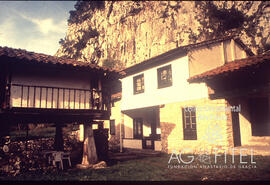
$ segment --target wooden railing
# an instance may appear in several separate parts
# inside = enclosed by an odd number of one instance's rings
[[[32,85],[12,84],[8,84],[8,90],[9,108],[15,107],[26,108],[63,109],[76,109],[99,110],[108,110],[108,97],[106,97],[102,91],[95,89],[90,89],[66,88],[58,87],[38,86]]]

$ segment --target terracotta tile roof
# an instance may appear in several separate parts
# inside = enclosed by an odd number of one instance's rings
[[[246,68],[252,66],[259,65],[263,63],[268,62],[270,63],[270,51],[263,54],[254,56],[251,56],[247,58],[236,60],[235,60],[224,65],[216,68],[197,75],[193,76],[188,79],[188,82],[192,83],[193,82],[201,82],[205,80],[215,76],[218,75],[235,71]]]
[[[110,72],[117,72],[116,70],[112,70],[108,68],[99,66],[94,64],[83,62],[72,59],[65,58],[63,57],[59,57],[43,54],[32,52],[21,49],[17,49],[6,47],[1,47],[0,45],[0,57],[6,57],[15,59],[22,60],[30,61],[39,63],[58,64],[75,66],[84,67],[88,67],[92,69],[98,69]]]

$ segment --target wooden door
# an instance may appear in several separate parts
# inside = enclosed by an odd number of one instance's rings
[[[145,149],[150,149],[154,150],[154,139],[151,137],[143,137],[142,142],[142,148]]]
[[[239,146],[241,146],[241,136],[240,129],[239,114],[238,112],[231,112],[232,116],[232,121],[233,133],[234,147]]]

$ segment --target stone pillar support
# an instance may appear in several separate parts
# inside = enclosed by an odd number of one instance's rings
[[[87,123],[85,124],[84,125],[84,137],[83,152],[82,165],[87,166],[93,165],[93,164],[97,163],[98,159],[97,157],[96,148],[95,144],[93,131],[92,129],[92,125],[88,123]]]

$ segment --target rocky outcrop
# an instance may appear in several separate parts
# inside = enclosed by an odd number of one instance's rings
[[[67,34],[65,38],[60,41],[61,46],[55,55],[60,56],[64,56],[88,62],[97,63],[101,66],[104,61],[112,61],[114,67],[127,67],[177,47],[221,36],[233,31],[237,33],[243,41],[248,46],[257,54],[269,49],[270,41],[269,35],[270,27],[269,21],[270,15],[270,3],[259,1],[227,1],[225,2],[175,1],[104,1],[102,2],[78,2],[75,7],[77,10],[71,12]]]

